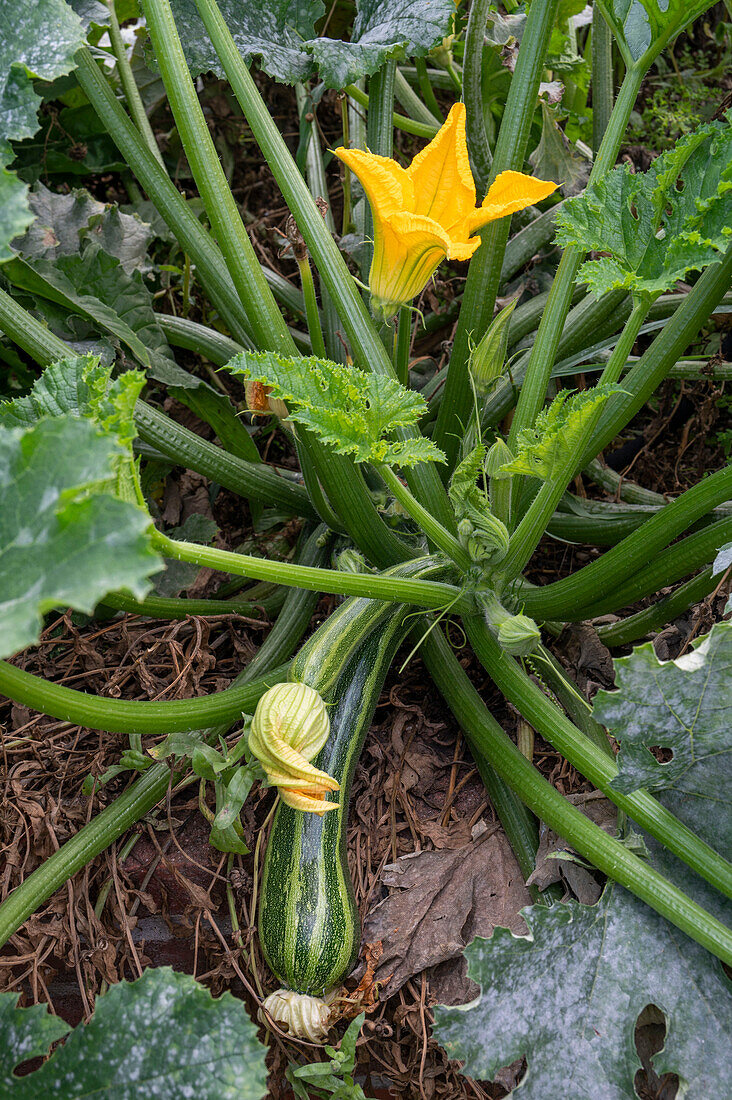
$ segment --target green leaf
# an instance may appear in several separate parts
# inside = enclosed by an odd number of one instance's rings
[[[103,434],[93,422],[69,415],[43,420],[25,429],[0,427],[0,656],[8,656],[38,641],[43,615],[55,607],[70,607],[91,614],[96,604],[110,591],[123,587],[141,599],[150,588],[148,577],[160,569],[160,559],[150,550],[148,536],[149,516],[138,507],[109,495],[114,487],[117,461],[125,454],[114,435]]]
[[[653,59],[686,27],[715,4],[709,0],[597,0],[598,7],[613,31],[627,64],[632,66],[637,61],[644,60],[644,68],[649,67]]]
[[[0,14],[0,210],[0,263],[10,258],[9,242],[30,223],[31,217],[27,207],[27,188],[14,174],[6,171],[14,157],[10,142],[32,137],[38,128],[37,112],[42,100],[33,87],[33,78],[49,81],[75,69],[74,55],[84,43],[90,11],[82,5],[78,13],[63,0],[16,0],[4,5]]]
[[[199,1100],[260,1100],[266,1093],[265,1049],[257,1040],[257,1027],[250,1019],[243,1003],[227,992],[215,1000],[205,988],[188,975],[165,968],[147,969],[135,983],[120,982],[98,999],[91,1022],[76,1027],[49,1059],[34,1072],[22,1077],[15,1077],[13,1068],[30,1057],[45,1054],[51,1041],[69,1028],[40,1008],[16,1009],[16,994],[0,994],[0,1090],[6,1100],[36,1100],[40,1094],[48,1100],[81,1100],[92,1095],[101,1100],[186,1100],[193,1095]]]
[[[609,883],[596,907],[584,906],[574,901],[522,910],[529,929],[529,937],[515,937],[508,929],[495,929],[490,940],[476,939],[466,950],[469,976],[481,984],[481,996],[469,1006],[435,1009],[435,1036],[451,1056],[465,1061],[464,1072],[475,1078],[491,1080],[500,1068],[524,1056],[528,1062],[527,1074],[515,1095],[527,1100],[559,1097],[570,1100],[637,1100],[633,1079],[641,1064],[633,1044],[636,1019],[648,1003],[658,1006],[667,1018],[667,1032],[663,1052],[653,1057],[656,1073],[678,1073],[684,1096],[699,1098],[727,1095],[729,1076],[729,1035],[732,1024],[732,998],[720,963],[620,886]]]
[[[173,355],[152,308],[152,295],[143,282],[141,272],[137,269],[132,276],[126,274],[118,259],[106,253],[96,241],[88,241],[82,254],[60,255],[53,261],[41,259],[27,262],[19,258],[9,261],[4,270],[11,282],[18,288],[59,305],[90,320],[98,327],[114,336],[152,376],[168,384],[185,386],[188,376],[176,366]]]
[[[59,256],[80,253],[84,240],[96,240],[107,254],[118,259],[126,274],[132,276],[134,271],[149,268],[147,248],[152,236],[152,227],[137,216],[121,213],[118,207],[100,202],[84,190],[79,189],[67,194],[56,194],[38,182],[29,194],[29,208],[36,219],[25,234],[13,241],[13,248],[26,260],[44,259],[51,260]]]
[[[717,575],[724,572],[732,566],[732,541],[720,547],[713,564],[712,575]]]
[[[355,462],[372,462],[405,467],[424,461],[442,461],[445,457],[432,442],[421,437],[397,442],[383,438],[397,428],[414,425],[427,409],[422,395],[406,389],[393,379],[363,372],[356,368],[313,357],[281,357],[272,352],[258,354],[246,352],[235,357],[224,369],[271,387],[273,397],[286,401],[290,420],[307,428],[340,453],[353,455]]]
[[[454,0],[422,0],[418,5],[411,0],[359,0],[350,43],[321,37],[308,44],[317,64],[320,77],[328,87],[341,88],[365,75],[373,75],[390,57],[405,58],[423,56],[449,34],[455,7]]]
[[[647,173],[632,174],[626,165],[614,169],[580,196],[564,203],[557,217],[559,244],[578,246],[584,251],[600,251],[610,255],[587,262],[579,270],[578,281],[586,281],[598,298],[612,289],[627,289],[636,295],[657,296],[691,271],[698,271],[710,263],[721,261],[732,239],[732,126],[729,121],[712,123],[681,139],[674,148],[655,160]]]
[[[104,431],[115,435],[121,447],[128,451],[137,433],[134,421],[134,406],[145,381],[144,375],[137,371],[127,371],[113,381],[111,367],[101,365],[99,356],[88,355],[66,358],[49,365],[35,382],[30,394],[5,403],[0,403],[0,425],[7,427],[27,427],[46,417],[58,417],[68,413],[95,421]]]
[[[315,37],[315,24],[325,13],[324,0],[269,0],[266,4],[244,3],[239,0],[218,0],[218,6],[244,60],[248,62],[257,56],[264,71],[277,80],[290,84],[307,79],[313,73],[313,61],[307,49],[308,40]],[[195,0],[170,0],[188,64],[193,76],[211,71],[222,77],[226,76],[196,8]]]
[[[573,394],[568,390],[562,390],[547,408],[543,409],[537,418],[534,428],[521,430],[516,447],[516,456],[509,462],[500,467],[500,474],[505,475],[517,473],[548,480],[561,476],[568,459],[575,455],[587,426],[607,399],[616,393],[623,392],[618,385],[603,385]]]
[[[687,815],[691,813],[695,828],[715,837],[722,852],[732,848],[732,745],[729,738],[732,721],[732,622],[717,623],[695,646],[692,651],[675,660],[659,661],[651,643],[636,647],[629,656],[615,659],[616,692],[599,691],[594,700],[594,715],[619,740],[618,773],[611,786],[625,793],[644,787],[652,792],[672,790],[684,798]],[[662,764],[651,751],[652,747],[671,751],[673,758]]]
[[[423,56],[449,32],[455,9],[453,0],[424,0],[417,6],[410,0],[359,0],[350,41],[315,36],[315,25],[327,9],[321,0],[273,0],[265,5],[243,3],[239,0],[219,0],[219,7],[240,52],[247,62],[257,56],[264,71],[278,80],[287,83],[305,80],[318,68],[322,79],[328,87],[341,88],[360,77],[376,72],[389,57]],[[225,76],[198,14],[194,0],[171,0],[188,65],[194,75],[210,71]]]

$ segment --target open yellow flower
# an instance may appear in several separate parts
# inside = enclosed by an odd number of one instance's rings
[[[387,320],[400,307],[419,294],[443,259],[468,260],[480,245],[480,238],[472,236],[484,225],[542,200],[554,191],[558,185],[512,171],[501,172],[492,184],[481,206],[476,208],[476,192],[467,152],[464,103],[456,103],[437,135],[413,160],[405,170],[394,160],[361,150],[337,149],[335,155],[359,177],[371,207],[374,225],[374,252],[370,275],[373,311]]]

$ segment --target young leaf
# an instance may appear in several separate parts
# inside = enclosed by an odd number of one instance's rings
[[[41,1094],[49,1100],[78,1100],[92,1095],[100,1100],[182,1100],[194,1096],[199,1100],[260,1100],[266,1093],[265,1049],[257,1040],[257,1027],[250,1019],[243,1003],[227,992],[215,1000],[205,988],[188,975],[164,967],[145,970],[141,978],[132,983],[120,982],[97,1000],[92,1020],[73,1029],[64,1043],[35,1072],[19,1077],[12,1072],[19,1063],[46,1053],[51,1042],[71,1029],[39,1006],[18,1010],[16,994],[0,994],[0,1091],[6,1100],[36,1100]]]
[[[581,195],[564,203],[557,217],[559,243],[577,245],[584,251],[600,251],[610,255],[583,263],[578,276],[599,297],[613,289],[626,289],[637,295],[657,296],[691,271],[721,260],[732,239],[732,126],[729,121],[713,123],[680,140],[675,147],[655,160],[647,173],[632,174],[626,165],[614,169]]]
[[[478,486],[477,481],[483,472],[487,449],[480,443],[457,467],[451,479],[448,491],[458,524],[458,532],[461,544],[467,549],[473,561],[480,564],[497,563],[505,557],[508,549],[509,535],[505,526],[491,511],[490,502],[486,491]]]
[[[504,475],[516,473],[548,480],[560,475],[569,458],[575,454],[586,427],[606,400],[615,393],[623,392],[618,385],[605,385],[572,394],[569,390],[562,390],[548,407],[542,410],[538,417],[534,428],[521,430],[517,441],[516,456],[500,468],[500,473]]]
[[[123,587],[141,599],[150,588],[148,577],[160,569],[160,560],[148,546],[149,516],[138,507],[110,495],[116,474],[115,462],[125,454],[114,436],[102,433],[94,423],[67,415],[53,419],[44,419],[26,429],[0,427],[0,651],[0,657],[9,655],[37,641],[43,615],[55,607],[72,607],[90,614],[106,593]]]
[[[427,408],[422,396],[401,386],[396,380],[363,372],[354,367],[342,365],[314,357],[283,358],[272,352],[256,354],[245,352],[235,357],[224,369],[271,387],[271,396],[286,402],[290,420],[305,427],[342,454],[351,454],[356,462],[372,462],[405,467],[424,461],[442,461],[445,457],[432,442],[423,438],[395,441],[384,438],[398,428],[415,424]]]
[[[0,404],[0,424],[9,427],[27,427],[46,417],[55,417],[70,413],[78,417],[93,420],[107,432],[114,434],[121,446],[128,450],[137,434],[134,422],[134,405],[145,382],[145,377],[140,371],[126,371],[113,381],[111,367],[102,366],[98,356],[86,355],[62,359],[48,366],[34,384],[30,394]]]
[[[188,376],[176,366],[173,355],[153,310],[151,293],[144,284],[140,270],[128,277],[117,258],[106,253],[95,239],[84,244],[83,252],[71,255],[60,255],[53,261],[40,259],[29,261],[16,257],[5,266],[5,274],[16,287],[40,298],[54,302],[70,312],[88,318],[96,327],[113,335],[157,379],[171,385],[185,385]]]
[[[687,819],[690,814],[696,828],[716,836],[722,851],[732,848],[732,744],[729,737],[732,718],[732,623],[720,622],[698,642],[693,650],[675,660],[659,661],[650,642],[635,648],[631,655],[614,660],[617,691],[599,691],[594,702],[594,716],[612,732],[622,746],[617,759],[619,771],[611,786],[628,793],[642,787],[652,791],[672,790],[684,798]],[[671,760],[661,763],[650,750],[656,747],[672,752]]]
[[[713,0],[596,0],[599,8],[614,33],[626,63],[631,66],[645,56],[648,64],[688,25],[713,6]]]
[[[469,1005],[435,1010],[435,1035],[451,1057],[461,1059],[471,1077],[491,1080],[500,1068],[524,1056],[528,1062],[527,1073],[516,1095],[528,1100],[561,1097],[568,1100],[636,1100],[634,1077],[641,1064],[633,1044],[637,1017],[650,1002],[665,1013],[668,1028],[663,1051],[654,1057],[654,1071],[678,1073],[684,1095],[701,1098],[725,1095],[729,1078],[729,1031],[732,1024],[732,1000],[721,965],[702,948],[671,928],[662,918],[621,887],[609,883],[596,907],[572,901],[550,907],[536,906],[521,911],[529,928],[528,937],[516,937],[507,929],[497,928],[489,940],[477,939],[466,949],[469,976],[481,984],[481,996]]]

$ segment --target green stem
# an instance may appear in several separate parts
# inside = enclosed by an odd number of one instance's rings
[[[148,596],[138,601],[122,591],[106,594],[100,606],[118,611],[163,619],[182,620],[192,616],[201,616],[205,617],[231,615],[250,617],[259,617],[281,603],[279,593],[275,596],[258,603],[242,599],[223,600],[209,599],[188,599],[169,597]]]
[[[297,263],[300,276],[305,305],[307,324],[311,342],[313,355],[325,359],[327,355],[320,319],[313,276],[307,254],[297,259]]]
[[[502,651],[481,619],[475,616],[464,620],[466,632],[476,655],[497,687],[543,737],[549,741],[570,763],[634,821],[662,843],[676,856],[728,897],[732,897],[732,865],[705,843],[643,789],[625,795],[611,786],[618,770],[613,760],[578,729],[541,691],[514,660]]]
[[[613,87],[614,77],[612,59],[612,33],[598,6],[593,4],[592,19],[592,74],[591,83],[592,93],[593,151],[596,156],[600,147],[613,110]]]
[[[624,886],[687,934],[720,958],[732,960],[732,936],[724,926],[616,840],[610,837],[556,791],[524,757],[488,711],[441,633],[434,630],[422,645],[422,654],[432,677],[466,735],[532,811],[600,870]]]
[[[634,303],[632,311],[608,360],[606,365],[597,382],[598,386],[606,384],[613,384],[618,382],[625,368],[633,347],[650,309],[651,303],[648,299],[643,299]],[[598,418],[593,419],[577,448],[583,451],[587,441],[592,435]]]
[[[233,281],[245,309],[254,338],[260,348],[293,354],[296,349],[281,313],[269,288],[229,187],[191,78],[168,0],[143,0],[142,7],[173,115],[192,173]]]
[[[156,314],[156,319],[170,344],[174,346],[183,348],[208,359],[218,367],[222,366],[246,349],[238,343],[217,330],[186,318],[163,314]]]
[[[519,396],[509,436],[509,446],[514,450],[519,432],[532,426],[543,405],[565,320],[569,310],[576,276],[584,254],[579,248],[569,247],[564,252],[553,283],[548,301],[527,366],[526,377]],[[633,67],[627,71],[608,125],[593,165],[588,186],[603,177],[613,166],[642,82],[644,70]]]
[[[380,476],[395,498],[422,529],[430,540],[452,559],[463,572],[467,572],[472,566],[472,560],[464,548],[451,533],[444,528],[415,498],[390,467],[380,464],[376,468]]]
[[[491,0],[474,0],[470,7],[465,40],[463,74],[463,96],[466,108],[466,135],[471,166],[478,191],[485,196],[491,175],[493,158],[486,129],[482,89],[482,69],[485,35],[488,13],[491,7]]]
[[[120,28],[113,0],[107,0],[109,11],[109,21],[108,28],[111,45],[115,58],[119,77],[132,120],[151,151],[164,169],[164,162],[140,95],[127,54],[126,47],[121,35]]]
[[[548,619],[558,618],[564,622],[570,608],[582,608],[614,594],[627,579],[646,567],[663,548],[694,523],[732,495],[732,466],[716,472],[682,494],[625,539],[599,558],[571,576],[542,587],[521,592],[526,614]],[[707,537],[719,526],[715,524],[690,538]]]
[[[402,306],[399,311],[397,330],[394,343],[394,367],[398,381],[405,387],[409,388],[409,358],[412,330],[412,318],[410,309]]]
[[[713,560],[720,547],[732,539],[732,519],[725,518],[702,529],[676,543],[651,559],[650,563],[630,580],[611,591],[605,598],[596,599],[580,608],[572,607],[565,612],[568,621],[591,619],[627,607],[669,585],[693,573]]]
[[[434,117],[441,126],[444,121],[444,117],[435,96],[433,87],[427,69],[426,60],[423,58],[415,58],[415,69],[419,88],[425,103]]]
[[[174,461],[203,475],[243,497],[283,508],[287,512],[313,519],[317,518],[314,509],[303,488],[279,476],[265,464],[247,462],[208,442],[143,401],[137,401],[135,408],[135,422],[140,438]]]
[[[114,95],[90,51],[85,47],[78,51],[74,59],[77,65],[75,76],[101,121],[131,170],[143,186],[151,200],[195,265],[198,278],[235,339],[246,347],[252,344],[252,330],[220,251],[196,215],[158,162]]]
[[[602,642],[610,648],[629,644],[654,632],[659,630],[685,612],[688,608],[707,597],[720,584],[720,577],[712,574],[712,565],[697,575],[678,587],[674,592],[646,608],[615,623],[599,626],[596,631]]]
[[[285,562],[278,562],[170,539],[156,530],[152,536],[152,545],[166,557],[252,578],[315,591],[347,596],[364,596],[371,599],[408,603],[431,609],[440,609],[456,600],[455,607],[465,609],[470,607],[470,600],[455,586],[438,582],[424,581],[370,574],[352,574],[335,570],[316,568]]]
[[[439,128],[437,123],[430,124],[417,121],[394,111],[391,117],[392,126],[404,132],[428,139],[434,138]],[[350,98],[369,111],[371,96],[354,84],[349,84],[344,90]]]
[[[306,242],[309,252],[338,311],[346,335],[352,346],[354,358],[364,369],[393,378],[393,367],[344,260],[278,129],[265,104],[214,0],[196,0],[197,7],[246,119]],[[438,475],[430,463],[421,463],[407,477],[414,494],[448,530],[454,522],[449,504]],[[349,516],[345,514],[335,493],[330,490],[324,471],[320,470],[320,478],[345,524],[349,525]],[[412,438],[419,434],[416,429],[400,429],[401,438]]]
[[[233,722],[250,706],[250,689],[234,685],[212,695],[192,699],[163,701],[133,701],[104,698],[67,688],[28,673],[4,661],[0,661],[0,692],[17,702],[60,720],[93,729],[116,733],[157,735],[199,729],[206,723]],[[286,678],[286,665],[274,670],[261,685],[260,694],[270,686]]]
[[[439,126],[439,121],[432,112],[427,104],[423,102],[408,82],[398,67],[395,73],[395,94],[407,112],[409,117],[414,120],[430,127]]]
[[[448,459],[443,476],[448,477],[459,455],[462,438],[472,410],[472,394],[468,373],[470,338],[477,344],[487,329],[492,319],[511,218],[500,218],[481,232],[482,243],[470,264],[441,406],[434,435],[435,442],[446,454]],[[506,170],[522,171],[543,68],[543,64],[557,9],[557,0],[547,0],[540,4],[531,4],[493,158],[491,178]]]

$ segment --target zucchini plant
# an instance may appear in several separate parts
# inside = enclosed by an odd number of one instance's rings
[[[717,833],[666,790],[649,758],[670,723],[694,731],[698,708],[675,708],[677,666],[655,665],[646,647],[618,660],[618,690],[591,707],[550,652],[563,624],[601,620],[600,634],[611,649],[643,639],[719,587],[732,539],[732,469],[722,466],[670,500],[630,483],[619,486],[620,501],[584,507],[572,489],[581,475],[602,490],[617,488],[600,457],[668,378],[701,376],[698,361],[682,359],[712,314],[728,310],[732,257],[732,117],[724,112],[663,152],[644,173],[616,164],[642,82],[668,45],[711,5],[704,0],[595,0],[592,19],[592,158],[582,192],[563,200],[531,143],[553,126],[545,76],[580,71],[575,5],[546,0],[521,6],[519,46],[506,36],[507,69],[488,33],[492,4],[429,0],[418,13],[392,0],[359,0],[349,42],[315,33],[324,5],[271,3],[267,12],[228,0],[140,0],[150,51],[198,198],[186,199],[155,139],[112,5],[21,2],[24,17],[2,45],[0,275],[1,354],[31,379],[0,408],[0,692],[43,714],[131,737],[120,766],[142,774],[0,903],[0,946],[57,889],[165,797],[171,774],[197,776],[215,848],[245,853],[239,814],[255,780],[278,789],[259,896],[258,933],[265,958],[283,988],[265,1000],[263,1018],[321,1043],[339,1011],[340,990],[359,953],[360,929],[346,856],[348,805],[355,768],[395,652],[407,638],[461,727],[525,878],[533,872],[541,821],[610,881],[597,911],[540,894],[526,921],[551,954],[573,922],[597,939],[598,922],[616,920],[650,944],[681,935],[722,1013],[718,963],[732,964],[732,938],[719,901],[732,897],[732,869]],[[11,658],[39,641],[44,616],[58,607],[93,615],[129,612],[164,619],[258,606],[263,592],[276,622],[257,655],[228,688],[208,697],[156,703],[96,697],[24,672]],[[21,143],[36,132],[39,82],[87,107],[116,151],[123,179],[182,255],[182,316],[161,311],[142,278],[148,240],[138,217],[23,182]],[[145,471],[161,458],[199,473],[247,501],[254,516],[269,506],[302,523],[295,560],[279,560],[170,536],[155,519]],[[290,213],[299,288],[261,264],[214,143],[196,81],[211,71],[225,81]],[[588,1056],[583,1092],[571,1092],[561,1052],[508,1025],[489,1047],[487,1014],[442,1012],[438,1034],[472,1073],[485,1076],[528,1052],[540,1069],[531,1087],[571,1095],[633,1096],[632,1066]],[[554,788],[500,725],[446,640],[447,618],[460,620],[472,657],[518,714],[650,839],[651,858],[599,828]],[[441,319],[420,312],[423,291],[443,262],[469,264],[444,368],[427,380],[411,368],[413,341]],[[168,561],[209,569],[257,584],[223,602],[152,594],[152,578]],[[526,1019],[532,944],[504,933],[469,950],[477,976],[494,987],[504,964],[516,975],[515,1011]],[[545,535],[605,549],[595,560],[542,587],[531,582],[529,563]],[[496,311],[513,277],[553,242],[563,249],[546,290]],[[296,157],[267,107],[262,75],[295,86],[302,129]],[[284,439],[297,457],[299,475],[265,462],[241,415],[245,407]],[[342,137],[331,158],[321,145],[313,111],[327,88],[341,92]],[[210,381],[182,367],[178,348],[211,361],[238,393],[239,409]],[[210,426],[219,444],[200,438],[161,411],[164,395],[174,397]],[[728,642],[729,624],[719,624],[686,659],[696,669]],[[325,175],[342,166],[343,233],[339,246]],[[321,592],[342,601],[306,642],[302,642]],[[640,1003],[612,1020],[630,1043]],[[417,144],[411,162],[394,151],[395,126]],[[728,727],[732,701],[715,665],[713,680]],[[677,750],[694,766],[698,749],[672,724]],[[710,754],[724,751],[718,719],[704,728]],[[586,104],[588,88],[567,77],[565,95]],[[687,793],[700,798],[714,777],[699,771]],[[245,715],[248,720],[234,749],[220,739]],[[188,318],[193,276],[202,320]],[[642,699],[663,681],[673,685],[647,707]],[[203,797],[205,782],[214,784],[215,814]],[[582,389],[560,386],[581,368]],[[641,738],[628,713],[636,705],[644,727]],[[607,731],[622,745],[617,761]]]

